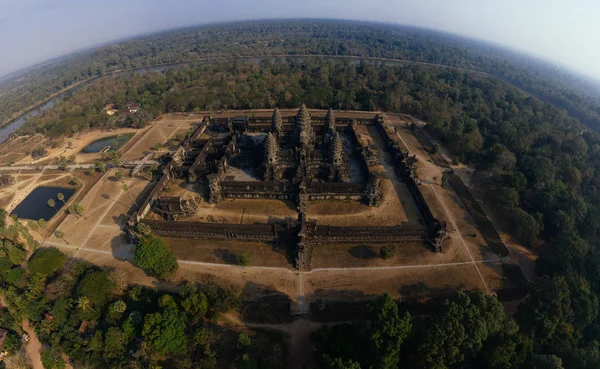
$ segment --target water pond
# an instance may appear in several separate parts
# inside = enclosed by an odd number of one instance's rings
[[[13,211],[10,215],[15,215],[22,219],[38,220],[41,218],[45,220],[51,219],[65,204],[71,197],[75,193],[75,189],[56,187],[41,186],[34,189]],[[64,203],[56,198],[59,193],[64,194]],[[48,206],[48,200],[53,199],[55,203],[55,208]]]
[[[106,137],[95,141],[86,147],[80,152],[85,153],[96,153],[101,152],[108,147],[112,151],[118,150],[134,136],[134,133],[121,134],[121,135]]]

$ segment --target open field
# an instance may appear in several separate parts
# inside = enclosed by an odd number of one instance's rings
[[[492,263],[478,263],[477,267],[485,272],[486,278],[486,284],[484,285],[474,264],[469,263],[453,265],[430,266],[375,270],[366,269],[342,270],[315,270],[311,273],[303,277],[303,288],[307,301],[314,301],[320,298],[325,300],[340,301],[352,301],[368,299],[384,293],[389,293],[396,299],[413,299],[423,297],[448,295],[458,290],[483,289],[502,286],[503,282],[501,275],[487,271],[495,268],[489,265],[500,264],[500,261]]]
[[[226,264],[233,265],[237,264],[236,260],[236,256],[243,252],[248,252],[251,266],[267,266],[293,269],[292,259],[290,260],[294,245],[275,245],[259,242],[238,242],[231,240],[218,240],[184,239],[166,238],[165,240],[178,260],[202,261],[207,263]]]
[[[203,116],[196,114],[168,114],[154,121],[150,125],[140,138],[126,151],[122,158],[127,161],[134,160],[139,160],[152,151],[151,148],[159,142],[162,146],[170,139],[180,134],[185,134],[191,126],[192,127],[202,121]]]
[[[398,244],[392,244],[388,245],[396,248],[393,256],[385,260],[380,257],[380,251],[384,244],[373,244],[359,243],[315,245],[312,252],[311,267],[316,268],[370,267],[386,267],[398,265],[443,264],[471,261],[469,257],[460,243],[455,237],[448,241],[446,246],[442,252],[437,253],[433,253],[429,247],[420,242],[410,242]]]

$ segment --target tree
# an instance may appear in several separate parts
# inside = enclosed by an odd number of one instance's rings
[[[134,261],[135,265],[151,273],[155,274],[159,278],[163,279],[176,271],[178,267],[177,261],[164,242],[163,238],[150,236],[144,236],[139,239],[136,245],[134,253]]]
[[[328,355],[324,355],[324,356],[321,360],[323,369],[361,369],[361,364],[352,360],[345,360],[341,358],[332,358]]]
[[[39,226],[45,229],[46,229],[46,221],[42,218],[41,218],[37,221]]]
[[[438,154],[440,151],[440,145],[436,143],[434,143],[431,150],[432,154]]]
[[[60,231],[61,230],[56,230],[54,233],[55,237],[56,237],[60,239],[64,239],[64,232]]]
[[[417,361],[413,365],[418,367],[439,368],[448,368],[460,363],[471,360],[477,355],[488,338],[502,331],[506,326],[508,319],[505,314],[502,306],[495,297],[486,295],[479,291],[470,295],[461,292],[453,299],[445,300],[439,313],[432,315],[432,322],[428,330],[421,335],[418,346],[413,359]]]
[[[48,277],[54,274],[55,272],[64,267],[67,257],[55,247],[39,248],[28,262],[28,268],[31,274],[41,274]]]
[[[77,295],[89,298],[90,302],[95,305],[103,305],[107,300],[113,288],[113,284],[110,278],[110,272],[103,270],[101,271],[88,271],[77,285]]]
[[[64,200],[65,198],[64,194],[60,193],[57,194],[57,199],[62,202],[63,202],[64,205],[65,202]]]
[[[410,316],[407,312],[401,315],[398,310],[398,305],[387,292],[369,305],[369,317],[371,324],[369,342],[371,346],[372,363],[374,368],[389,369],[398,367],[400,350],[402,343],[410,331],[412,326]]]
[[[104,173],[106,170],[105,164],[101,161],[96,161],[94,165],[95,170],[99,172]]]
[[[122,189],[124,192],[128,192],[129,190],[129,186],[125,183],[123,183],[122,188]],[[132,194],[128,193],[129,196],[132,200],[136,206],[137,207],[138,205],[136,201],[131,195]]]
[[[150,235],[152,230],[151,227],[146,224],[142,222],[140,222],[136,224],[135,228],[138,233],[144,236],[146,236]]]
[[[67,210],[69,213],[69,214],[76,215],[82,215],[84,211],[84,207],[77,203],[75,203],[70,206],[69,207]]]
[[[115,178],[119,181],[123,181],[122,180],[123,175],[121,171],[116,171],[114,174]]]
[[[43,365],[45,369],[63,369],[66,365],[64,361],[61,356],[60,352],[53,348],[52,348],[41,351],[41,360]]]
[[[176,306],[168,305],[159,312],[145,315],[142,333],[148,343],[149,347],[156,351],[162,355],[183,353],[187,347],[187,338],[185,332],[185,324]]]
[[[194,324],[198,323],[206,314],[208,310],[208,301],[206,295],[199,291],[194,287],[188,284],[187,284],[180,290],[181,300],[181,305],[182,309],[186,312],[190,321]]]
[[[6,218],[8,214],[6,210],[1,208],[0,209],[0,229],[5,227],[6,225]]]
[[[77,300],[77,306],[81,311],[86,312],[91,310],[93,311],[92,305],[90,300],[88,297],[84,296],[80,296]]]
[[[117,327],[110,327],[106,333],[105,338],[104,357],[109,359],[121,357],[125,352],[126,347],[127,343],[127,338],[124,334],[122,330]]]
[[[49,199],[47,202],[48,206],[54,208],[57,212],[58,210],[55,205],[56,205],[55,201],[53,199]]]

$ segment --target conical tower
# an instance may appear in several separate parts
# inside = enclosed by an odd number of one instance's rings
[[[264,154],[265,160],[264,164],[265,170],[264,175],[264,179],[267,180],[277,179],[276,176],[276,165],[279,160],[279,149],[278,142],[273,133],[269,132],[265,140],[265,145]]]
[[[335,124],[336,120],[335,118],[335,114],[332,108],[331,107],[328,111],[325,119],[326,123],[326,127],[328,132],[332,132],[335,131]]]
[[[296,124],[302,126],[306,125],[310,126],[311,124],[311,119],[310,114],[308,110],[305,105],[306,104],[302,104],[302,105],[298,111],[296,120]]]
[[[265,159],[268,164],[276,164],[278,161],[279,150],[277,141],[272,133],[268,132],[265,142]]]
[[[313,148],[314,140],[314,133],[312,128],[312,124],[310,114],[304,103],[302,105],[297,114],[296,120],[295,131],[296,144],[308,154],[312,152]]]
[[[278,109],[279,108],[275,108],[271,119],[271,131],[277,138],[281,138],[283,131],[283,124],[281,115]]]
[[[333,139],[330,147],[332,163],[334,166],[338,166],[342,164],[343,158],[343,141],[341,136],[339,133],[335,132],[333,135]]]

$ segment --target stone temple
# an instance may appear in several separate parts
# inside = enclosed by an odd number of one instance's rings
[[[277,108],[270,117],[238,116],[231,118],[218,118],[206,117],[193,134],[183,141],[162,169],[162,177],[146,198],[139,211],[130,218],[130,225],[141,221],[151,227],[154,233],[170,237],[210,238],[289,243],[295,250],[296,267],[301,271],[309,268],[311,249],[316,245],[331,243],[396,243],[422,241],[436,251],[440,251],[447,234],[445,224],[434,218],[420,190],[416,171],[416,160],[403,151],[393,128],[381,116],[374,114],[369,118],[354,118],[329,110],[325,116],[314,117],[303,104],[294,115],[283,116]],[[377,207],[384,201],[380,175],[374,168],[379,165],[378,150],[387,150],[393,159],[395,174],[407,187],[419,211],[420,224],[402,224],[394,226],[342,226],[320,225],[308,217],[311,202],[319,200],[336,201],[359,201],[368,206]],[[294,201],[297,208],[297,218],[274,224],[218,224],[186,219],[198,209],[192,200],[174,198],[161,195],[171,178],[184,178],[190,184],[200,183],[206,189],[202,200],[217,206],[225,199],[264,199]],[[387,146],[376,148],[357,132],[360,125],[374,127]],[[239,167],[251,174],[250,178],[241,178],[235,174]]]

